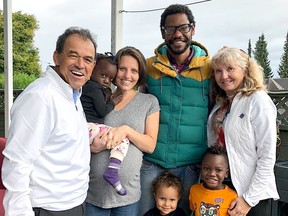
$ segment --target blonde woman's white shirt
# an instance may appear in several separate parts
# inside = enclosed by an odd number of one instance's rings
[[[224,120],[224,134],[227,152],[229,160],[230,171],[233,184],[239,196],[243,196],[246,202],[252,207],[258,204],[259,201],[270,198],[279,199],[275,181],[274,170],[276,155],[276,123],[277,111],[273,102],[267,93],[263,90],[254,92],[252,95],[241,97],[241,93],[237,94],[233,100],[230,112]],[[208,145],[210,146],[216,143],[216,137],[212,127],[212,116],[220,106],[216,104],[209,116],[208,123]]]

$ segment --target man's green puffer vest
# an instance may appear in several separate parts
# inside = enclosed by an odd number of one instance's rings
[[[160,123],[157,144],[155,150],[152,154],[145,154],[144,158],[149,161],[153,162],[165,168],[171,168],[200,162],[202,155],[207,147],[207,142],[206,127],[208,111],[208,99],[211,69],[211,63],[208,52],[205,47],[198,43],[193,41],[191,46],[194,51],[194,55],[189,65],[181,74],[177,74],[175,70],[168,60],[167,53],[167,45],[161,44],[155,51],[156,56],[147,59],[147,85],[149,93],[155,95],[158,99],[161,107],[160,116]]]

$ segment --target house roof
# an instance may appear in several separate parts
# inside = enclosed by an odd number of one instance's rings
[[[283,90],[288,90],[288,79],[284,78],[282,78],[287,80],[277,79],[267,78],[269,79],[265,79],[265,83],[267,87],[268,91],[274,91]],[[283,85],[286,86],[286,89],[283,86]]]

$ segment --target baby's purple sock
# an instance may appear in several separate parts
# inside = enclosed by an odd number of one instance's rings
[[[119,172],[121,164],[121,161],[115,158],[110,158],[110,161],[108,167],[105,171],[103,175],[103,178],[110,184],[115,188],[118,194],[123,196],[126,195],[127,192],[126,191],[122,186],[120,182],[119,176]]]

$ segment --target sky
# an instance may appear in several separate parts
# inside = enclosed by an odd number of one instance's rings
[[[247,50],[249,38],[250,39],[253,50],[258,39],[263,33],[268,44],[267,47],[269,54],[270,65],[274,74],[274,78],[279,77],[277,72],[283,52],[284,44],[288,30],[288,0],[212,0],[198,4],[201,0],[131,0],[123,0],[123,10],[129,12],[123,14],[123,46],[133,46],[141,50],[146,58],[154,54],[154,50],[163,40],[160,33],[160,17],[164,9],[171,4],[179,3],[184,4],[197,3],[188,6],[191,10],[195,18],[196,24],[196,32],[192,39],[201,43],[208,49],[211,57],[223,46],[235,47]],[[78,26],[90,29],[95,36],[98,46],[98,52],[106,52],[111,50],[111,0],[12,0],[12,12],[21,11],[24,13],[33,14],[38,21],[39,27],[35,34],[34,45],[39,49],[40,57],[40,61],[43,70],[50,64],[54,65],[52,57],[54,51],[57,38],[67,28],[71,26]],[[133,13],[128,11],[145,11],[148,10],[156,10],[149,12],[141,12]],[[3,9],[3,0],[0,8]]]

